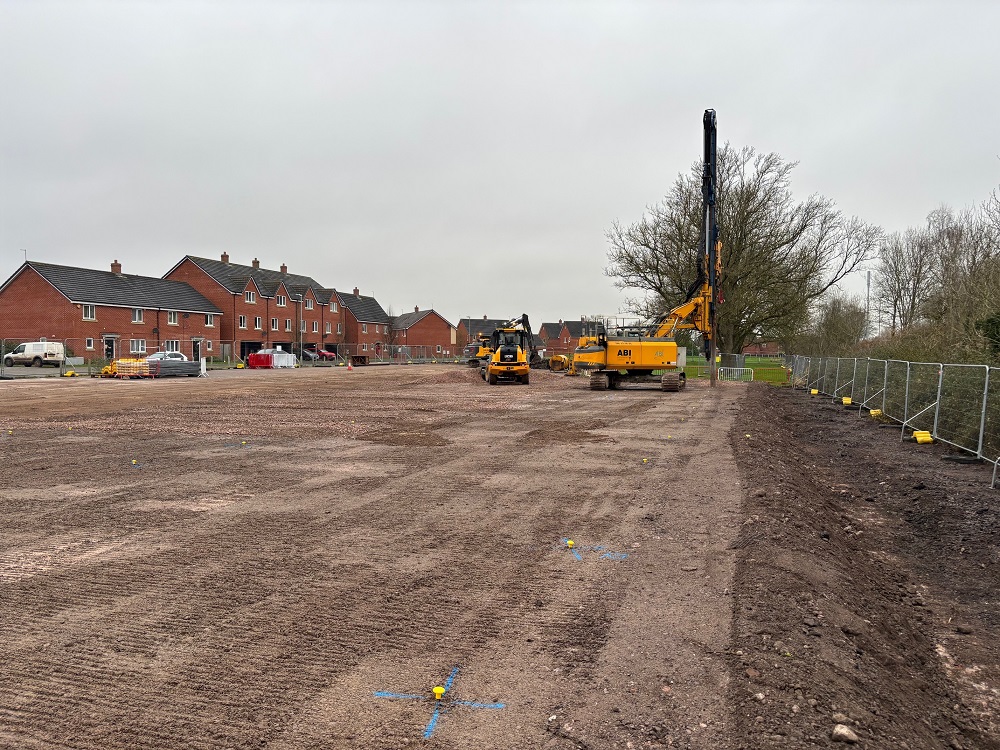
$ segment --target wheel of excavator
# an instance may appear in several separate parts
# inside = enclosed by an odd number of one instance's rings
[[[590,378],[590,390],[608,390],[608,377],[606,373],[600,372],[594,372]]]
[[[669,392],[678,392],[682,386],[681,383],[679,374],[675,372],[668,372],[661,376],[661,390]]]
[[[490,385],[497,385],[498,383],[498,378],[496,374],[490,373],[487,378]]]
[[[528,385],[529,383],[529,374],[525,373],[522,377],[521,381],[524,385]]]

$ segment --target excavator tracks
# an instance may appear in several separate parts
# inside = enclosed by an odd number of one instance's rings
[[[684,387],[684,382],[678,372],[668,372],[661,376],[661,390],[669,392],[678,392]]]
[[[607,390],[609,386],[608,374],[601,372],[593,372],[590,377],[590,390],[600,391]]]

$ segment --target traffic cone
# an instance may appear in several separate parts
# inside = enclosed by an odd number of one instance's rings
[[[349,360],[347,364],[347,371],[351,371],[353,370],[353,366],[351,361]]]

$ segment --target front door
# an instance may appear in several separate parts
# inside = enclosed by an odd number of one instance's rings
[[[192,359],[195,361],[200,361],[201,357],[201,340],[192,340]]]
[[[104,338],[104,358],[108,360],[113,360],[115,357],[115,338]]]

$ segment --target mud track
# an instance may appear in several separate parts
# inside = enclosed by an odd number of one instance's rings
[[[982,467],[945,466],[935,454],[898,444],[899,435],[798,393],[757,387],[692,385],[679,395],[644,389],[592,394],[584,381],[537,371],[530,386],[489,387],[467,368],[438,366],[215,373],[206,380],[127,382],[76,379],[5,384],[0,437],[4,482],[0,491],[0,747],[21,748],[656,748],[830,747],[835,713],[871,748],[995,748],[997,679],[996,510]],[[449,687],[439,704],[430,691],[436,685]]]

